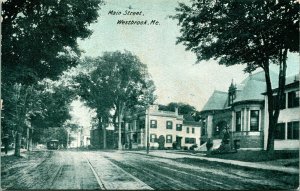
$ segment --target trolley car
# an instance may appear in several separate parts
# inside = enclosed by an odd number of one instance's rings
[[[47,142],[47,149],[52,150],[57,150],[59,146],[59,141],[57,140],[51,140]]]

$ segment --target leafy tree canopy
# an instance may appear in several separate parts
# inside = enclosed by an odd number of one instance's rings
[[[159,105],[159,109],[165,111],[175,111],[175,108],[178,108],[178,112],[179,114],[184,116],[184,119],[190,121],[197,120],[198,118],[198,113],[194,106],[192,106],[186,103],[180,103],[182,102],[176,103],[177,102],[172,102],[167,105]]]
[[[124,113],[127,110],[139,106],[145,106],[154,102],[155,98],[153,94],[155,88],[154,84],[149,75],[145,64],[141,63],[138,57],[127,51],[123,52],[116,51],[118,52],[105,52],[102,57],[94,58],[87,58],[82,62],[90,68],[95,68],[87,73],[84,72],[77,76],[76,79],[80,95],[90,108],[96,108],[98,117],[110,118],[110,110],[115,110],[114,119],[120,112]]]
[[[62,127],[65,122],[72,117],[69,115],[70,104],[75,97],[74,92],[69,90],[68,88],[61,86],[55,86],[50,89],[46,90],[40,93],[39,100],[41,103],[41,112],[37,115],[32,115],[30,116],[30,120],[32,124],[35,128]]]
[[[173,18],[178,19],[181,30],[181,35],[178,39],[177,43],[183,43],[187,49],[195,53],[198,61],[213,59],[218,59],[220,64],[228,66],[239,64],[246,64],[245,71],[250,73],[260,67],[264,70],[265,74],[268,104],[269,124],[267,150],[274,151],[274,141],[275,129],[280,111],[280,104],[284,98],[285,80],[287,64],[286,63],[288,52],[299,52],[299,1],[293,0],[254,0],[250,1],[238,0],[192,0],[190,5],[180,3],[178,8],[176,8],[177,13]],[[274,103],[273,94],[269,68],[271,63],[279,64],[279,74],[278,95]]]
[[[87,38],[92,32],[88,27],[90,23],[95,22],[98,16],[97,12],[102,3],[102,0],[89,0],[85,1],[75,0],[41,0],[37,1],[17,0],[6,0],[3,4],[2,40],[2,61],[3,81],[12,83],[19,82],[31,84],[46,77],[54,78],[59,74],[70,66],[76,65],[76,56],[80,54],[77,42],[77,38]]]
[[[178,19],[181,30],[181,35],[178,39],[177,43],[183,43],[189,51],[196,53],[198,61],[212,59],[219,59],[219,64],[224,64],[228,66],[236,64],[247,64],[245,71],[251,72],[260,67],[266,67],[261,63],[266,59],[271,59],[275,62],[278,62],[279,54],[283,48],[287,48],[291,51],[299,51],[299,19],[298,21],[299,4],[297,1],[289,0],[255,0],[251,1],[235,0],[203,0],[205,1],[192,0],[192,4],[188,5],[180,3],[178,8],[176,8],[177,14],[173,18]]]

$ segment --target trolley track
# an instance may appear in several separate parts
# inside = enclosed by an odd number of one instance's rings
[[[94,175],[101,190],[107,190],[104,184],[104,183],[100,178],[98,174],[92,164],[88,158],[86,158],[87,162],[88,163],[90,168]]]
[[[192,190],[199,189],[199,186],[198,188],[193,185],[188,184],[183,180],[185,176],[180,176],[182,180],[175,179],[173,175],[175,174],[169,174],[167,175],[164,173],[153,170],[158,168],[156,167],[158,166],[152,166],[152,168],[144,164],[141,169],[141,166],[137,164],[131,164],[117,161],[117,160],[110,158],[106,156],[105,158],[107,158],[117,165],[122,168],[129,173],[134,175],[146,183],[148,183],[152,188],[157,189],[170,189],[174,190],[179,189],[183,189]]]
[[[277,181],[269,180],[259,176],[256,176],[250,173],[244,172],[244,176],[239,170],[227,168],[216,169],[206,165],[202,167],[198,166],[193,166],[176,162],[170,159],[162,159],[156,160],[152,157],[145,156],[141,158],[139,156],[139,160],[135,160],[134,154],[128,154],[124,153],[119,156],[109,153],[104,153],[105,157],[124,169],[155,189],[209,189],[220,190],[243,189],[276,189],[274,188],[284,189],[288,185],[283,185]],[[230,170],[228,172],[224,169]]]
[[[27,158],[17,159],[18,163],[12,167],[13,162],[7,163],[4,170],[8,172],[1,177],[2,188],[15,190],[38,189],[51,189],[66,190],[81,189],[86,190],[90,189],[113,190],[118,190],[131,189],[135,190],[148,189],[172,189],[176,190],[181,189],[185,190],[206,189],[212,190],[251,189],[290,189],[294,188],[294,180],[298,177],[290,176],[283,177],[279,180],[269,177],[268,174],[258,174],[254,172],[243,171],[236,169],[210,164],[180,162],[166,158],[158,158],[121,152],[63,151],[48,151],[44,153],[33,153]]]

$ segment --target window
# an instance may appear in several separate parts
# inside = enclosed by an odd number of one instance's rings
[[[166,143],[172,143],[172,135],[166,135]]]
[[[280,109],[285,109],[286,107],[286,96],[287,95],[283,94],[283,97],[280,104]],[[276,104],[277,106],[278,100],[277,102],[278,96],[276,95],[274,96],[273,97],[273,105],[275,110]]]
[[[241,111],[237,111],[239,112],[236,112],[236,131],[239,132],[241,131]]]
[[[186,130],[187,133],[189,133],[189,127],[187,127]]]
[[[299,106],[299,91],[291,91],[293,92],[289,92],[288,95],[288,108],[300,107]]]
[[[285,139],[285,123],[278,123],[275,129],[275,139]]]
[[[150,123],[150,128],[157,128],[157,120],[151,120]]]
[[[139,123],[139,128],[141,129],[145,128],[145,120],[140,120]]]
[[[134,133],[133,136],[133,142],[136,143],[137,143],[137,133]]]
[[[192,129],[192,134],[196,133],[195,132],[195,129],[193,127]]]
[[[220,135],[220,129],[218,125],[216,126],[215,126],[213,131],[213,135],[216,136]]]
[[[259,129],[259,110],[251,110],[250,115],[250,131],[258,131]]]
[[[203,137],[206,133],[206,127],[204,125],[201,130],[201,134]]]
[[[178,131],[182,131],[182,124],[176,124],[176,130]]]
[[[167,121],[166,124],[166,128],[168,129],[172,129],[173,125],[172,121]]]
[[[190,138],[186,137],[185,139],[185,143],[188,144],[195,144],[196,141],[195,138]]]
[[[288,122],[287,136],[289,136],[286,138],[291,139],[299,139],[299,121],[296,121],[292,122]]]
[[[152,143],[156,142],[157,137],[156,134],[150,134],[150,142]]]
[[[127,131],[128,129],[130,131],[132,128],[132,124],[130,122],[127,127]]]

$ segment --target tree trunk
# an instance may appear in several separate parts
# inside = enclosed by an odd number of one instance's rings
[[[286,66],[287,53],[287,49],[284,49],[283,52],[281,50],[279,63],[280,65],[279,71],[278,86],[278,90],[277,94],[276,105],[274,106],[273,90],[272,90],[270,78],[269,73],[269,68],[266,69],[268,70],[265,70],[267,86],[268,105],[269,121],[269,129],[268,133],[267,150],[269,152],[273,152],[274,150],[275,129],[277,124],[280,112],[281,104],[284,100],[282,100],[286,98],[284,97],[285,91],[286,72],[287,64]]]
[[[107,143],[106,145],[107,142],[106,141],[106,128],[107,127],[103,126],[103,149],[106,149],[107,145],[106,147]]]
[[[28,151],[32,151],[32,139],[33,129],[32,127],[29,131],[29,142]]]
[[[26,148],[29,152],[29,130],[30,130],[27,126],[26,131]]]
[[[268,124],[269,128],[268,132],[264,132],[267,133],[268,133],[267,147],[267,151],[273,151],[274,149],[274,132],[275,128],[273,110],[274,110],[273,99],[273,93],[269,70],[269,64],[267,60],[264,67],[267,92],[266,91],[267,95],[268,105],[269,122]]]
[[[21,133],[17,132],[16,134],[15,143],[15,151],[14,155],[19,157],[20,155],[21,140]]]
[[[122,150],[122,143],[121,136],[122,138],[121,133],[121,121],[123,113],[123,107],[121,103],[122,102],[119,102],[118,113],[118,149],[121,150]]]
[[[102,140],[103,138],[102,143],[104,144],[100,145],[99,145],[101,149],[102,146],[102,149],[106,149],[106,138],[107,140],[106,133],[106,127],[107,121],[105,117],[98,117],[99,123],[100,124],[99,127],[99,133],[101,129],[102,131]],[[99,144],[101,143],[99,140]],[[101,139],[100,136],[99,139]]]

